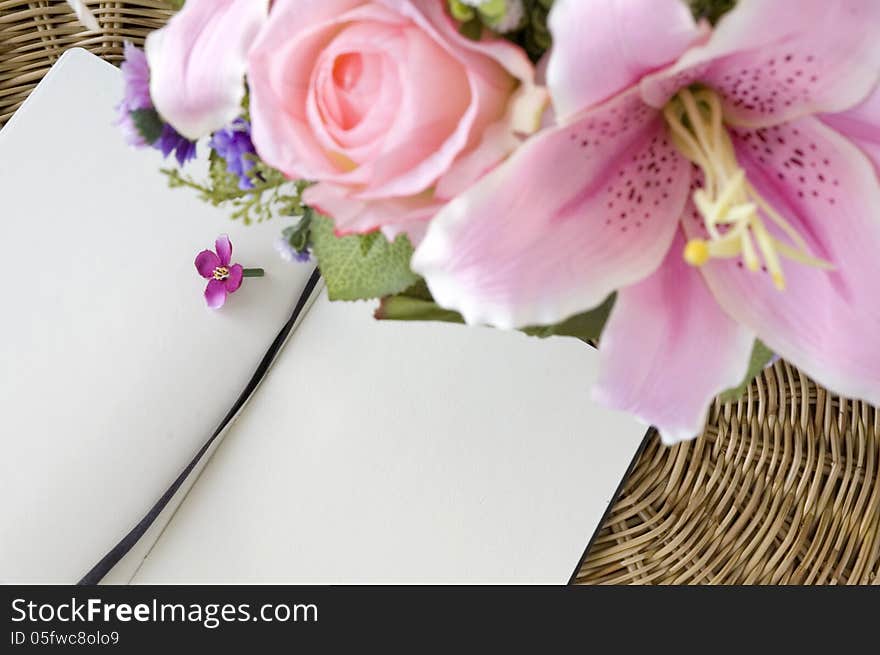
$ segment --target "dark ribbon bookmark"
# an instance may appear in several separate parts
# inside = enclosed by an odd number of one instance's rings
[[[267,372],[297,321],[320,278],[320,271],[316,268],[304,288],[290,317],[275,338],[246,386],[220,424],[175,480],[137,525],[116,544],[77,584],[82,585],[96,585],[133,547],[155,521],[190,474],[210,448],[213,443],[253,393]]]

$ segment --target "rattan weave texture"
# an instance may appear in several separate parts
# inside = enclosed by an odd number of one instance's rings
[[[665,583],[880,584],[880,412],[875,408],[831,394],[782,361],[777,363],[756,380],[741,400],[713,407],[704,433],[698,440],[667,449],[654,437],[642,453],[575,579],[578,583],[659,584]],[[130,2],[98,1],[89,3],[102,26],[100,32],[85,32],[62,0],[0,0],[0,126],[4,124],[66,47],[82,46],[114,63],[119,61],[125,39],[141,45],[147,32],[161,25],[170,14],[159,0]]]

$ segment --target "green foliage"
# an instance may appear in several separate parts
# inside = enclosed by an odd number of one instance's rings
[[[747,373],[743,381],[739,385],[720,394],[718,399],[724,402],[738,400],[745,392],[753,381],[763,370],[774,356],[774,353],[759,340],[756,340],[751,354],[749,366]]]
[[[547,25],[547,18],[554,0],[526,0],[527,24],[520,37],[521,44],[532,59],[536,61],[548,50],[552,43],[552,38]]]
[[[419,280],[409,267],[413,249],[406,235],[400,235],[391,243],[379,231],[366,235],[336,236],[331,219],[315,214],[311,221],[311,239],[312,247],[328,289],[330,300],[354,300],[378,298],[401,293]]]
[[[297,223],[282,230],[282,236],[298,254],[307,252],[311,245],[311,229],[315,214],[311,207],[305,206],[303,215]]]
[[[163,130],[163,123],[158,113],[153,109],[137,109],[129,112],[132,121],[143,139],[149,144],[153,143],[160,137]]]
[[[601,304],[593,309],[571,317],[563,322],[554,325],[546,326],[527,327],[522,330],[527,334],[541,338],[546,338],[552,336],[569,336],[578,338],[588,343],[597,342],[602,332],[616,300],[616,294],[612,294]]]
[[[304,214],[305,208],[301,200],[301,193],[308,184],[303,181],[292,181],[286,178],[283,173],[269,166],[252,155],[247,155],[256,163],[249,173],[254,189],[243,190],[239,188],[239,177],[228,172],[225,161],[212,151],[210,159],[208,180],[201,183],[177,169],[161,169],[162,173],[168,176],[169,184],[172,188],[185,187],[197,190],[202,200],[216,206],[232,207],[231,218],[249,224],[270,219],[274,216],[292,216]]]
[[[459,323],[464,322],[460,314],[452,310],[444,309],[435,303],[424,281],[420,280],[400,294],[383,298],[375,314],[375,318],[382,320],[415,321],[435,321]],[[613,294],[599,306],[591,310],[574,316],[558,324],[547,326],[532,326],[521,329],[526,335],[544,338],[555,336],[566,336],[578,338],[588,343],[598,340],[617,297]]]
[[[504,36],[522,46],[536,62],[551,45],[551,36],[547,27],[547,15],[555,0],[523,0],[524,16],[519,26],[510,29]],[[506,15],[507,3],[503,0],[485,0],[478,8],[465,4],[459,0],[447,0],[451,16],[460,23],[460,32],[469,38],[476,40],[481,37],[484,26],[492,30],[502,23]]]
[[[704,18],[714,25],[721,17],[735,6],[737,0],[689,0],[689,5],[694,16],[697,20]]]
[[[460,323],[464,322],[460,314],[452,310],[443,309],[432,300],[427,300],[402,294],[383,298],[374,314],[375,318],[379,320],[418,321],[430,321]]]
[[[171,9],[178,10],[182,9],[185,3],[185,0],[164,0],[164,4],[170,7]]]

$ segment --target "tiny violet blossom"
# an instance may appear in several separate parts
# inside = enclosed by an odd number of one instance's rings
[[[826,387],[880,405],[880,306],[876,284],[880,276],[880,186],[876,145],[880,139],[880,2],[873,0],[741,0],[713,29],[696,23],[681,0],[556,0],[548,20],[554,43],[546,74],[558,125],[535,136],[502,165],[446,207],[433,222],[413,258],[413,269],[424,276],[438,304],[460,311],[468,322],[508,328],[532,324],[551,324],[595,307],[616,290],[618,296],[599,343],[601,372],[593,396],[656,426],[667,443],[694,437],[702,428],[711,398],[743,380],[755,338]]]
[[[239,189],[248,190],[255,188],[248,174],[255,164],[256,151],[250,135],[250,125],[244,118],[238,118],[229,126],[215,132],[210,142],[210,146],[226,163],[228,173],[236,175],[239,179]]]
[[[263,277],[263,269],[245,269],[239,264],[231,264],[232,245],[227,235],[223,234],[218,237],[215,242],[215,251],[209,250],[202,250],[195,259],[195,266],[199,274],[208,281],[204,295],[209,308],[218,309],[224,305],[228,295],[238,290],[244,277]]]
[[[153,109],[149,89],[150,73],[144,53],[127,40],[123,45],[124,59],[120,66],[124,83],[124,95],[122,100],[116,107],[118,113],[117,124],[121,129],[126,143],[136,147],[143,147],[148,145],[146,141],[134,123],[131,112],[143,109]]]
[[[160,151],[166,157],[173,153],[180,166],[196,157],[196,143],[183,137],[169,123],[163,123],[158,138],[149,144],[135,123],[132,112],[142,110],[153,111],[154,107],[150,96],[150,70],[144,52],[136,47],[130,42],[124,42],[124,60],[120,66],[124,83],[124,97],[117,107],[118,116],[116,124],[122,129],[124,139],[128,144],[137,147],[150,146]]]
[[[298,251],[292,246],[287,238],[280,236],[274,242],[275,248],[282,260],[289,263],[306,263],[311,260],[311,256],[309,250]]]

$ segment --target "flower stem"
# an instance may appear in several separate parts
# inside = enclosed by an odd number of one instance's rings
[[[255,277],[263,277],[265,274],[264,269],[260,268],[244,268],[242,274],[244,278]]]

